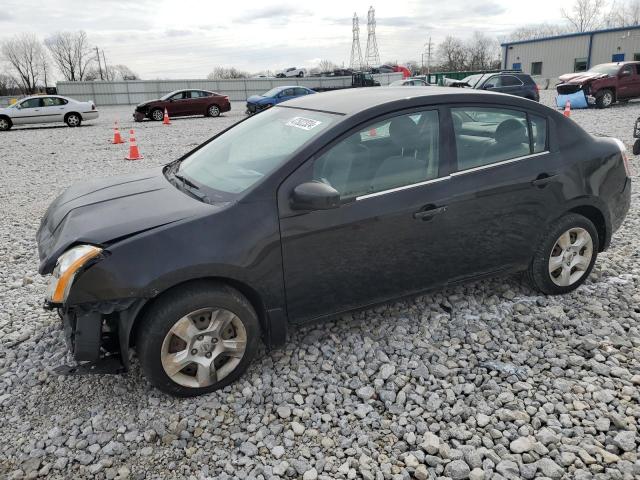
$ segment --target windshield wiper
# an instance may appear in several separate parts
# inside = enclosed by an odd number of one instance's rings
[[[167,170],[167,176],[172,177],[177,180],[172,182],[177,188],[194,197],[202,201],[208,200],[208,197],[200,191],[200,187],[192,181],[183,175],[178,174],[179,163],[178,161]]]

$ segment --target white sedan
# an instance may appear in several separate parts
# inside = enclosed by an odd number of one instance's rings
[[[19,125],[63,122],[72,127],[79,126],[83,121],[97,119],[99,114],[93,101],[80,102],[66,97],[54,95],[38,95],[25,98],[6,108],[0,108],[0,131],[7,131],[14,125]]]

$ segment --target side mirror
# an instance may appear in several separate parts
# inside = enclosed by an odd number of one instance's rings
[[[313,181],[300,184],[294,190],[291,199],[291,208],[295,210],[325,210],[339,207],[340,203],[340,196],[339,192],[329,185],[318,181]]]

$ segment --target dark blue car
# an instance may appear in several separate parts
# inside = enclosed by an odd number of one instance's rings
[[[247,99],[247,109],[246,113],[251,114],[256,113],[264,109],[291,99],[302,96],[316,93],[315,91],[305,87],[297,86],[282,86],[278,87],[275,87],[261,95],[253,95]]]

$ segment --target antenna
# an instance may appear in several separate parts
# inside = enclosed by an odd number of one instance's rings
[[[353,37],[351,53],[349,68],[359,70],[362,68],[362,56],[360,43],[359,36],[359,21],[358,17],[356,13],[354,13],[352,24]]]
[[[367,29],[368,33],[365,60],[366,65],[370,67],[380,64],[380,57],[377,44],[375,33],[376,22],[375,17],[375,11],[372,5],[368,11]]]

